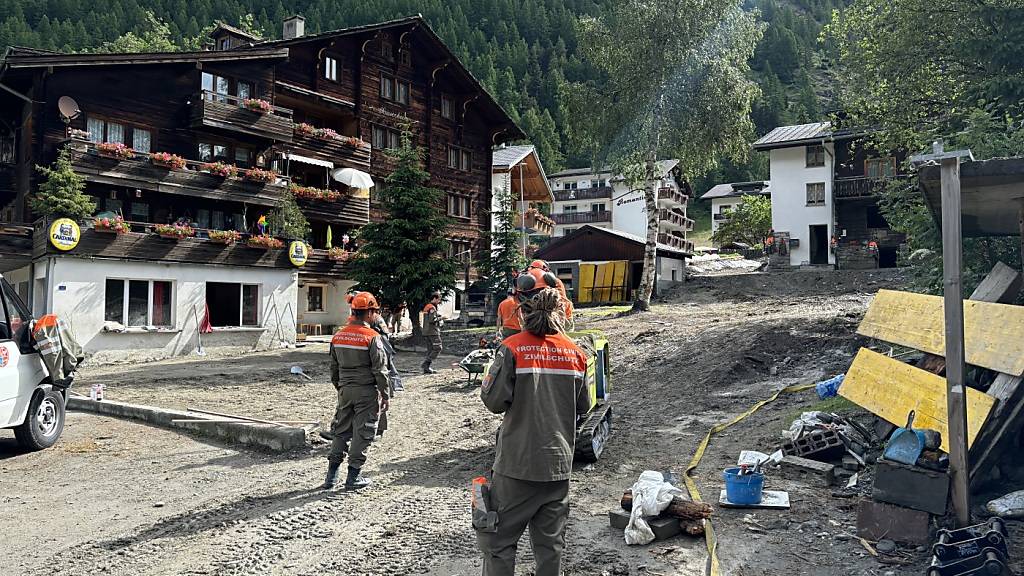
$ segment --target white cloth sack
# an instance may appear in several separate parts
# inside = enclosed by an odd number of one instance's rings
[[[644,471],[632,488],[632,508],[629,522],[624,530],[624,536],[626,545],[647,544],[655,540],[655,535],[644,517],[650,517],[657,516],[669,506],[675,496],[684,494],[680,489],[665,481],[662,473],[654,471]]]
[[[1009,493],[999,498],[990,501],[987,505],[987,510],[991,513],[1002,518],[1019,518],[1024,517],[1024,490]]]

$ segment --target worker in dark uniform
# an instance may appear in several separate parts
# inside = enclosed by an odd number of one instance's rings
[[[534,268],[517,280],[523,324],[523,331],[504,340],[482,384],[481,398],[490,411],[505,414],[498,436],[487,509],[498,512],[495,526],[477,527],[478,545],[483,553],[483,576],[514,576],[518,540],[529,525],[537,576],[559,576],[568,511],[569,480],[574,449],[577,416],[589,411],[590,403],[585,384],[586,358],[583,352],[564,332],[565,312],[553,275]]]
[[[425,359],[421,366],[424,374],[434,374],[437,372],[431,366],[432,362],[438,357],[443,348],[441,336],[441,329],[444,319],[440,314],[438,307],[441,301],[441,295],[438,291],[432,294],[430,302],[423,309],[423,322],[422,333],[427,341],[427,354]]]
[[[324,488],[331,489],[336,484],[339,469],[347,454],[349,458],[348,474],[345,483],[346,489],[360,489],[371,483],[360,472],[366,460],[366,452],[376,433],[379,414],[388,410],[390,387],[388,376],[388,360],[382,336],[369,327],[379,314],[380,308],[375,297],[370,292],[361,292],[353,296],[351,302],[352,317],[347,325],[334,334],[331,345],[331,379],[338,392],[336,414],[331,426],[333,438]]]

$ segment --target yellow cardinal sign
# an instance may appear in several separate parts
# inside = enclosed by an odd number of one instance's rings
[[[49,228],[49,240],[52,245],[59,250],[64,251],[69,251],[75,248],[78,244],[81,237],[81,231],[77,222],[68,218],[61,218],[54,221]]]
[[[301,267],[307,262],[309,249],[305,242],[299,240],[290,242],[288,253],[290,262],[297,267]]]

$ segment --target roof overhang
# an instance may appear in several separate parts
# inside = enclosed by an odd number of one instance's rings
[[[536,151],[532,149],[512,165],[507,167],[497,166],[493,167],[493,172],[504,173],[510,173],[510,192],[514,197],[523,201],[545,203],[554,203],[554,197],[550,184]]]
[[[9,52],[2,63],[11,69],[32,68],[101,66],[120,65],[189,64],[200,62],[217,62],[226,61],[231,62],[247,60],[282,60],[287,59],[289,52],[287,48],[266,49],[154,53],[106,53],[84,54],[48,54],[28,53],[19,55],[17,51]]]
[[[1017,236],[1021,234],[1020,218],[1024,205],[1024,157],[962,162],[960,166],[961,206],[962,214],[962,233],[964,237]],[[941,227],[941,167],[937,164],[928,164],[920,168],[918,173],[919,187],[936,223]]]

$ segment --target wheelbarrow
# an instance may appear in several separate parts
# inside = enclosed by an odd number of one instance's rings
[[[458,364],[467,374],[467,386],[475,386],[481,375],[486,373],[493,361],[495,356],[495,351],[492,349],[477,349],[466,355]]]

